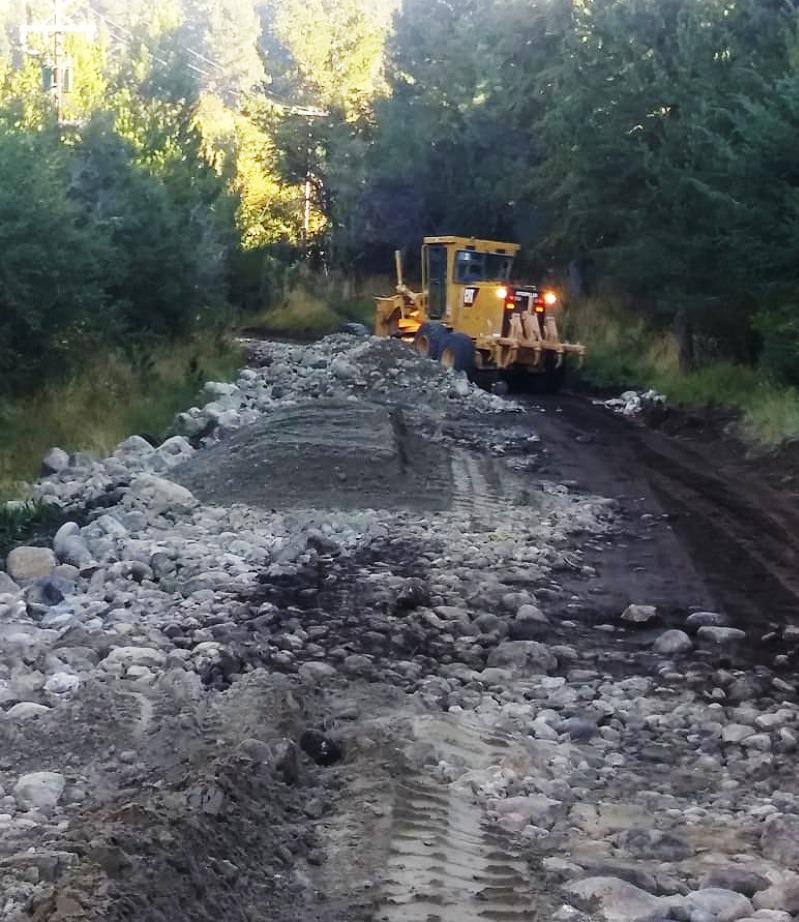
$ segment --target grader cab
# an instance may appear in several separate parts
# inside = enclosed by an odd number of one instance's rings
[[[561,385],[569,355],[581,362],[585,352],[584,345],[562,342],[556,321],[561,299],[554,290],[512,283],[513,261],[521,248],[516,244],[449,236],[424,238],[422,249],[422,290],[414,293],[403,281],[401,258],[396,252],[398,282],[395,295],[377,299],[375,334],[411,341],[419,352],[451,368],[496,382],[520,376],[541,375],[547,391],[557,391]]]

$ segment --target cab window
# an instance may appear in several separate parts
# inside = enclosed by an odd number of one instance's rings
[[[456,282],[466,284],[483,281],[509,281],[513,258],[504,255],[466,250],[461,250],[456,253],[455,270],[455,276]]]

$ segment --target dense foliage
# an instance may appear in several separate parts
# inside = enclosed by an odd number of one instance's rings
[[[180,336],[226,319],[231,303],[250,308],[269,303],[287,264],[307,254],[325,267],[386,271],[395,245],[414,251],[424,233],[458,233],[519,239],[536,269],[567,273],[576,290],[610,293],[680,333],[686,363],[712,355],[757,362],[788,382],[799,382],[799,147],[799,17],[796,0],[169,0],[71,0],[69,15],[94,21],[96,35],[68,38],[74,80],[61,127],[40,80],[49,49],[40,36],[25,50],[16,41],[18,23],[48,16],[51,0],[8,0],[0,9],[0,394],[27,391],[68,372],[96,352]]]
[[[570,267],[579,288],[623,296],[657,323],[676,324],[688,363],[714,354],[752,361],[764,353],[767,367],[792,381],[799,378],[798,324],[799,162],[795,140],[799,129],[799,57],[797,5],[789,0],[614,0],[405,0],[388,45],[387,75],[392,93],[378,105],[378,130],[369,157],[369,187],[362,201],[362,229],[371,240],[412,244],[422,230],[508,236],[521,240],[543,266]]]

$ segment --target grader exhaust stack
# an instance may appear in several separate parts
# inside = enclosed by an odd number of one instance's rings
[[[556,291],[511,281],[513,262],[520,248],[517,244],[447,236],[425,238],[422,247],[422,291],[414,292],[404,284],[401,251],[395,251],[397,282],[396,295],[377,299],[375,334],[411,341],[418,351],[455,369],[465,371],[475,378],[500,379],[521,375],[540,375],[548,391],[557,391],[562,382],[569,356],[581,363],[585,353],[585,346],[561,341],[557,320],[560,304]]]

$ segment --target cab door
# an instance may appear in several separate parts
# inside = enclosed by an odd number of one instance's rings
[[[426,259],[428,300],[428,316],[432,319],[440,320],[445,316],[447,304],[448,272],[448,256],[447,247],[442,245],[427,245]]]

